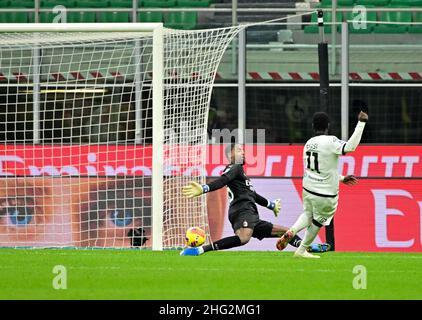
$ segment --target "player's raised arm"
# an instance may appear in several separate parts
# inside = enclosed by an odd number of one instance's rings
[[[280,212],[281,207],[281,203],[280,199],[277,199],[272,201],[268,200],[262,196],[255,192],[255,199],[257,204],[261,206],[265,207],[273,211],[274,214],[277,218],[279,212]]]
[[[368,116],[365,112],[361,111],[358,116],[358,122],[352,135],[344,146],[344,153],[355,151],[360,142],[365,125],[368,120]]]

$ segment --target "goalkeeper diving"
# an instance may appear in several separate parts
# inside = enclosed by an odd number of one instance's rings
[[[256,204],[267,208],[272,211],[277,218],[281,208],[280,199],[270,201],[257,193],[254,189],[249,178],[246,175],[243,168],[245,161],[243,146],[239,144],[229,144],[226,149],[226,155],[230,162],[219,178],[209,184],[201,185],[193,181],[182,188],[183,195],[189,198],[197,197],[205,193],[211,192],[227,186],[230,204],[229,209],[229,220],[234,231],[235,235],[221,239],[210,244],[198,247],[193,247],[185,248],[181,253],[181,255],[197,256],[209,251],[223,250],[246,245],[252,237],[259,239],[280,237],[289,229],[260,219]],[[314,244],[307,250],[315,252],[324,252],[330,249],[329,244]],[[297,234],[289,240],[289,244],[295,247],[299,247],[302,240]]]

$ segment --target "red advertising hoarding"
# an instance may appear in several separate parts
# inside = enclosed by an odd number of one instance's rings
[[[352,187],[342,186],[340,191],[339,206],[335,218],[335,228],[336,250],[343,251],[409,251],[422,252],[422,180],[391,180],[386,179],[368,180],[361,179],[358,185]]]
[[[13,176],[67,175],[80,176],[150,175],[152,167],[152,148],[140,146],[108,146],[104,145],[86,146],[46,146],[2,145],[0,149],[0,176],[8,175]],[[343,174],[353,174],[363,177],[422,177],[422,146],[360,146],[357,151],[340,158],[339,168]],[[281,177],[301,177],[303,173],[302,154],[302,146],[269,145],[263,146],[245,146],[246,156],[246,173],[250,176]],[[224,155],[224,146],[218,145],[211,145],[207,147],[174,146],[165,148],[165,172],[170,175],[198,175],[199,165],[193,160],[201,158],[201,153],[205,153],[206,163],[206,176],[218,176],[224,168],[227,161]]]
[[[357,151],[341,158],[339,168],[344,175],[353,174],[364,178],[359,180],[359,184],[353,187],[341,186],[339,205],[335,220],[336,251],[422,251],[422,146],[360,146]],[[7,177],[73,176],[83,177],[143,176],[151,174],[152,164],[152,148],[137,146],[18,146],[0,146],[0,176]],[[277,220],[267,208],[260,208],[260,218],[290,227],[302,211],[301,197],[302,153],[302,146],[267,145],[267,146],[246,146],[247,163],[245,166],[247,174],[255,177],[252,182],[259,193],[270,199],[282,198],[282,213]],[[205,175],[217,177],[225,166],[224,146],[211,146],[200,148],[174,146],[165,150],[167,157],[166,174],[198,175],[198,164],[191,160],[200,158],[201,152],[206,152],[207,165]],[[208,203],[210,226],[216,237],[229,235],[233,232],[227,218],[227,202],[222,197],[210,197]],[[261,242],[254,240],[241,250],[274,250],[274,239],[265,239]],[[65,211],[59,209],[60,215]]]
[[[335,216],[335,231],[336,251],[379,251],[422,252],[422,179],[407,180],[403,179],[360,179],[358,184],[352,187],[341,184],[338,209]],[[302,212],[302,189],[301,179],[261,178],[253,178],[252,183],[256,191],[269,199],[281,198],[282,207],[281,214],[276,218],[271,211],[263,207],[258,207],[260,218],[276,224],[287,226],[291,226]],[[253,239],[242,250],[275,250],[275,239],[265,239],[261,241]],[[226,216],[222,236],[228,236],[234,233]],[[324,227],[315,242],[323,242],[325,238]],[[218,215],[220,210],[211,210],[207,213],[211,216]],[[298,234],[303,237],[305,230]],[[287,250],[295,250],[290,245]]]

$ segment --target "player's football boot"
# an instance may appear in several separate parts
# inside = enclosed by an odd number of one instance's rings
[[[180,252],[180,255],[183,256],[199,256],[201,253],[198,247],[188,247],[186,248]]]
[[[292,239],[294,237],[294,233],[290,230],[287,230],[280,239],[279,238],[276,244],[276,248],[281,251],[284,250],[289,243]]]
[[[321,244],[313,243],[315,244],[311,244],[311,246],[307,248],[307,251],[310,252],[320,252],[318,253],[326,252],[330,251],[331,247],[330,244],[326,243]]]
[[[321,256],[315,255],[314,255],[306,251],[305,249],[300,248],[294,253],[294,257],[299,258],[310,258],[319,259],[320,257]]]

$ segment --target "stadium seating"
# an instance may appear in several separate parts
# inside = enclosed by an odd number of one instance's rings
[[[178,0],[177,3],[177,7],[206,7],[210,6],[211,1],[209,0]]]
[[[108,1],[108,3],[109,7],[118,8],[132,8],[133,6],[133,1],[131,0],[110,0],[112,1]],[[139,7],[139,2],[138,5]]]
[[[80,8],[103,8],[108,6],[106,1],[87,0],[76,0],[76,2],[75,7]]]
[[[130,22],[129,13],[127,12],[101,12],[99,15],[98,23],[99,22],[105,22],[112,23],[110,22],[117,23],[125,23]]]
[[[32,0],[24,0],[20,1],[10,1],[10,8],[34,8],[34,1]]]
[[[393,34],[410,32],[408,33],[422,33],[422,25],[412,25],[411,22],[422,22],[422,12],[405,12],[395,11],[383,12],[367,11],[367,21],[377,21],[377,23],[373,23],[367,24],[367,28],[363,29],[356,29],[351,22],[349,25],[349,29],[350,33],[366,34],[373,33]],[[352,5],[364,5],[368,8],[380,7],[399,8],[422,6],[422,0],[339,0],[339,7],[346,7]],[[344,20],[351,20],[360,13],[346,12],[337,12],[337,22],[341,22],[344,16]],[[304,33],[318,33],[318,26],[314,25],[304,27]],[[331,6],[333,0],[322,0],[318,8],[327,8]],[[331,21],[332,14],[329,12],[325,12],[325,21]],[[317,23],[317,17],[314,13],[311,18],[311,22]],[[331,26],[325,26],[324,30],[327,33],[331,33]],[[384,24],[381,22],[398,22],[401,24]],[[336,30],[340,31],[341,27],[338,25]]]
[[[86,12],[80,11],[82,12],[67,12],[66,17],[68,23],[92,23],[96,22],[96,13],[94,12]],[[54,19],[57,15],[51,12],[40,12],[39,21],[39,22],[44,23],[52,23]],[[30,12],[29,17],[27,22],[34,22],[34,15]]]
[[[60,5],[64,6],[68,8],[72,8],[75,7],[76,3],[76,1],[74,0],[42,0],[40,3],[40,7],[43,8],[52,8],[58,5]]]
[[[389,4],[396,6],[402,6],[407,7],[407,6],[411,7],[416,6],[414,7],[421,6],[422,6],[422,0],[391,0],[391,3]]]
[[[176,5],[176,0],[144,0],[143,2],[143,6],[146,7],[154,7],[158,8],[159,7],[168,8],[175,7]]]
[[[40,12],[39,18],[39,22],[42,23],[52,23],[56,15],[57,14],[55,14],[51,12]]]
[[[187,29],[185,30],[193,29],[196,27],[197,21],[197,12],[168,12],[164,17],[164,19],[165,27],[177,29]]]
[[[422,33],[422,24],[418,25],[412,25],[408,27],[408,32],[411,33]],[[413,22],[417,22],[422,23],[422,12],[415,12],[413,18]]]
[[[141,12],[139,13],[138,14],[138,21],[141,22],[163,22],[163,14],[160,12]]]
[[[410,12],[388,11],[390,12],[382,12],[381,17],[378,21],[383,22],[395,22],[408,23],[412,21],[412,13]],[[403,33],[407,32],[408,25],[388,24],[379,24],[374,27],[374,33]]]
[[[354,4],[354,0],[338,0],[337,3],[338,6],[353,6]],[[332,5],[332,0],[322,0],[321,3],[322,7],[331,7]]]
[[[197,26],[198,12],[170,12],[164,15],[162,12],[143,11],[138,13],[138,20],[144,22],[164,22],[166,27],[184,29],[193,29]],[[99,8],[132,8],[133,0],[40,0],[40,8],[52,8],[59,4],[69,8]],[[78,12],[67,12],[67,21],[72,23],[91,22],[131,22],[131,14],[128,12],[87,12],[82,11]],[[178,7],[184,8],[209,7],[213,0],[138,0],[138,6],[141,8],[169,8]],[[34,13],[24,12],[17,12],[13,13],[0,13],[0,18],[1,22],[18,23],[34,22]],[[0,0],[0,8],[34,8],[34,0]],[[55,15],[50,12],[40,12],[39,22],[48,23],[53,21]],[[339,2],[346,4],[353,3],[353,0],[339,0]],[[332,0],[323,0],[328,3]]]
[[[96,22],[96,14],[93,12],[68,12],[67,15],[67,22],[72,23],[92,23]]]
[[[27,23],[28,21],[28,14],[25,12],[0,12],[0,23]]]
[[[384,7],[389,5],[390,0],[356,0],[356,5],[373,6],[377,6]]]
[[[367,12],[367,20],[372,20],[404,23],[401,25],[387,24],[369,24],[366,29],[355,29],[351,23],[349,29],[351,33],[422,33],[422,25],[411,25],[411,22],[422,22],[422,12],[412,12]],[[167,27],[186,29],[195,29],[199,15],[195,12],[173,12],[167,13],[146,11],[138,13],[138,20],[144,22],[164,22]],[[40,0],[40,8],[51,8],[57,5],[63,5],[70,8],[131,8],[133,4],[132,0]],[[130,12],[67,12],[67,22],[131,22],[131,16]],[[209,7],[213,0],[138,0],[138,6],[146,8],[167,8],[180,7],[184,8]],[[338,0],[338,7],[345,7],[356,5],[391,7],[422,6],[422,0]],[[34,21],[34,13],[24,12],[0,13],[0,21],[4,23],[22,23]],[[34,8],[34,0],[0,0],[0,8]],[[337,16],[338,23],[344,19],[352,20],[355,15],[351,12],[343,13],[338,11]],[[41,12],[39,21],[45,23],[53,21],[54,17],[51,13]],[[305,26],[305,33],[318,33],[318,26]],[[328,7],[332,5],[332,0],[321,0],[320,7]],[[325,21],[331,21],[331,12],[325,12]],[[331,34],[331,26],[326,25],[324,31]],[[317,23],[317,16],[313,13],[311,21]]]

